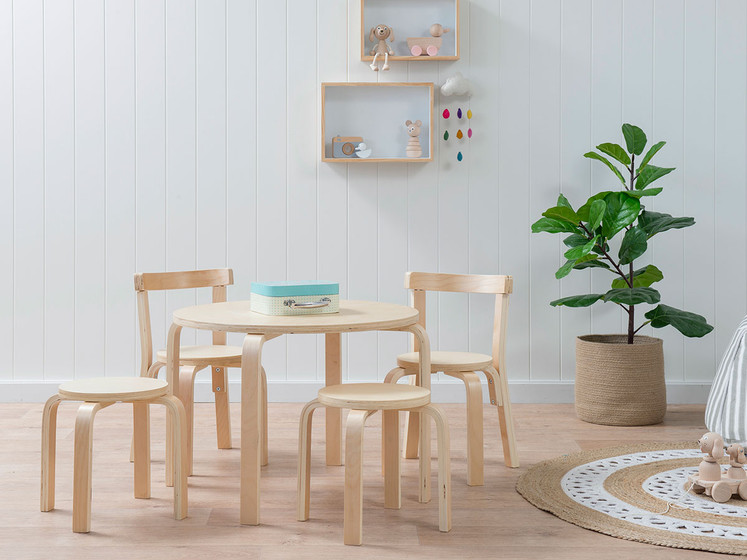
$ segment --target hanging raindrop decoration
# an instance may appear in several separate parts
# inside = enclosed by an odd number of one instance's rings
[[[449,134],[447,129],[444,133],[443,137],[444,141],[447,141],[449,137]]]
[[[459,151],[457,155],[457,159],[460,163],[463,159],[463,156],[461,151]]]
[[[449,108],[445,109],[444,108],[443,115],[442,113],[444,119],[448,119],[450,117],[450,113],[448,109]]]
[[[457,117],[458,119],[462,119],[462,112],[461,108],[458,108],[457,113]]]
[[[463,138],[463,134],[461,130],[462,129],[458,129],[458,131],[456,135],[458,139],[462,139]]]

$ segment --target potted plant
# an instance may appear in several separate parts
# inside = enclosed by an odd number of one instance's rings
[[[647,210],[643,203],[647,197],[657,196],[663,188],[653,186],[654,182],[672,172],[674,168],[657,167],[649,163],[666,142],[654,143],[637,163],[635,158],[643,153],[648,140],[640,127],[625,124],[621,127],[627,150],[615,143],[604,143],[584,156],[606,165],[620,183],[620,190],[607,190],[593,195],[576,210],[562,193],[558,196],[557,205],[547,210],[532,226],[532,233],[544,232],[565,234],[565,262],[554,275],[559,279],[578,269],[598,268],[613,276],[608,292],[570,296],[550,302],[552,306],[587,307],[599,301],[619,305],[628,315],[627,333],[618,335],[587,335],[577,337],[575,394],[577,415],[584,421],[610,425],[647,425],[661,422],[667,409],[662,344],[661,339],[636,334],[646,325],[656,328],[672,326],[688,337],[702,337],[713,329],[702,316],[659,303],[662,296],[652,285],[663,279],[663,272],[652,263],[636,269],[634,262],[645,254],[650,238],[665,231],[692,226],[696,222],[690,217],[677,217]],[[640,304],[658,305],[646,312],[643,319],[636,323],[636,309]]]

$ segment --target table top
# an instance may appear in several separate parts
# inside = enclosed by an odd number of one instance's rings
[[[340,300],[339,313],[289,316],[272,316],[251,312],[250,301],[238,301],[208,304],[188,307],[176,310],[173,315],[173,322],[184,327],[221,331],[261,334],[326,333],[395,329],[410,326],[418,321],[418,310],[407,306],[388,303],[348,300]]]

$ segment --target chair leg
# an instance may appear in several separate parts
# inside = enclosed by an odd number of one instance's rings
[[[432,403],[422,407],[421,410],[432,417],[435,422],[437,430],[438,448],[438,475],[439,497],[439,530],[442,532],[449,532],[451,528],[451,481],[450,458],[450,440],[448,423],[444,412],[439,406]]]
[[[491,403],[497,407],[504,455],[504,459],[506,466],[513,468],[520,466],[515,436],[514,424],[511,407],[508,385],[505,373],[499,373],[493,366],[483,371],[487,378],[490,391]]]
[[[173,469],[171,477],[173,481],[174,491],[174,518],[178,520],[184,519],[188,513],[188,476],[187,467],[189,460],[187,452],[187,437],[188,429],[185,408],[181,400],[170,395],[160,397],[151,402],[164,405],[167,409],[168,415],[171,419],[171,426],[173,442]]]
[[[150,427],[149,402],[137,401],[133,402],[134,462],[134,497],[137,498],[147,499],[151,497],[150,440]]]
[[[262,407],[262,430],[261,434],[262,440],[262,454],[261,465],[264,466],[268,465],[269,460],[268,441],[268,411],[267,388],[267,381],[265,369],[262,366],[261,371],[261,387],[262,395],[261,393],[260,403]]]
[[[401,507],[400,455],[399,434],[399,410],[386,410],[382,412],[383,416],[382,421],[382,458],[384,470],[384,503],[386,508],[397,509]]]
[[[91,513],[91,484],[92,462],[92,441],[93,423],[95,415],[103,406],[99,403],[92,403],[86,402],[80,406],[77,415],[75,425],[74,460],[73,503],[73,532],[80,533],[86,533],[90,531]]]
[[[403,438],[403,458],[412,459],[418,458],[419,448],[420,418],[420,413],[408,411],[405,414],[405,423],[406,427]],[[416,385],[416,374],[410,374],[409,385]]]
[[[322,406],[316,398],[305,405],[302,411],[299,424],[298,461],[297,486],[297,521],[304,521],[308,520],[310,507],[310,476],[311,454],[311,433],[313,414],[314,410]]]
[[[162,367],[164,367],[166,364],[159,362],[154,362],[150,367],[146,375],[147,377],[154,378],[158,378],[158,373]],[[132,464],[135,460],[134,444],[134,434],[131,442],[130,461]]]
[[[481,380],[475,372],[447,372],[446,375],[460,379],[465,384],[466,394],[467,434],[467,485],[472,486],[480,486],[484,484],[484,457],[483,424],[483,402]]]
[[[347,419],[345,449],[345,475],[344,498],[344,520],[343,529],[345,545],[362,545],[362,492],[363,488],[362,475],[363,449],[363,433],[366,420],[374,411],[356,410],[351,410]]]
[[[232,449],[230,412],[229,389],[227,368],[223,367],[211,367],[212,377],[212,389],[214,393],[215,406],[216,426],[217,445],[219,449]]]
[[[59,404],[63,398],[56,394],[48,399],[43,409],[41,451],[41,485],[40,508],[42,512],[53,511],[55,504],[55,474],[56,452],[56,428],[57,412]]]
[[[203,368],[195,366],[183,366],[179,369],[178,392],[175,390],[175,395],[181,400],[185,410],[186,419],[187,443],[187,471],[189,477],[193,474],[193,452],[194,430],[194,383],[196,374]]]
[[[384,382],[387,383],[397,383],[400,378],[406,375],[405,370],[402,368],[397,367],[390,371],[386,376]],[[382,476],[385,476],[386,472],[386,460],[385,462],[386,453],[385,444],[386,440],[386,436],[384,432],[384,420],[382,423],[382,466],[381,464],[382,472]],[[407,424],[407,411],[406,414],[406,426]],[[397,444],[399,448],[399,439]],[[397,422],[399,417],[397,415]]]

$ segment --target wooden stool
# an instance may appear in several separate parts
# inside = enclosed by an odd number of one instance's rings
[[[150,498],[150,447],[149,404],[164,404],[172,418],[174,449],[173,471],[166,475],[167,486],[174,486],[174,517],[179,520],[187,517],[187,430],[185,410],[180,400],[168,394],[167,381],[143,377],[112,377],[76,380],[60,384],[57,394],[48,399],[43,410],[41,464],[41,512],[54,510],[55,484],[56,418],[59,403],[64,400],[84,401],[78,410],[75,426],[73,500],[73,532],[85,533],[90,531],[91,509],[92,436],[94,415],[100,410],[117,402],[133,403],[134,413],[134,494],[136,498]]]
[[[385,508],[399,509],[401,505],[398,412],[404,410],[426,413],[436,422],[438,441],[439,530],[447,533],[451,528],[451,509],[449,439],[448,423],[442,410],[430,402],[430,390],[419,386],[375,383],[351,383],[328,386],[319,390],[318,398],[308,403],[302,411],[299,432],[298,501],[298,521],[308,521],[310,502],[311,429],[313,412],[318,407],[351,408],[347,419],[345,453],[344,524],[344,545],[360,545],[362,541],[362,480],[363,432],[366,419],[378,410],[383,411],[383,426],[385,474]],[[420,453],[421,478],[430,474],[430,453]],[[423,501],[430,501],[427,496]]]

